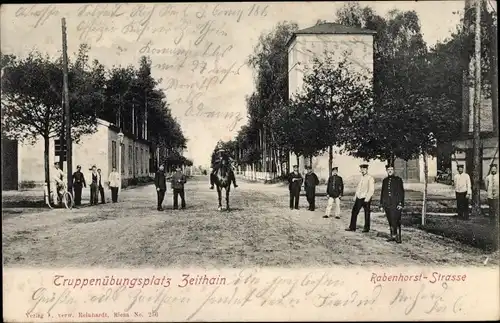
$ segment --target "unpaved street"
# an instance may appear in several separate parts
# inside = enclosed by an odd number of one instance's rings
[[[207,267],[282,266],[375,265],[468,265],[481,266],[488,255],[482,251],[417,229],[403,228],[403,245],[386,242],[388,229],[385,217],[379,213],[372,214],[372,231],[368,233],[343,231],[349,220],[352,200],[348,195],[342,203],[342,219],[322,219],[327,198],[321,196],[317,201],[318,209],[314,212],[307,211],[305,196],[300,199],[302,209],[294,212],[288,208],[288,192],[284,186],[239,182],[240,186],[231,192],[231,212],[217,212],[217,195],[215,190],[209,190],[208,177],[193,177],[186,186],[187,210],[172,210],[172,197],[170,188],[167,192],[164,212],[156,211],[156,193],[153,185],[123,191],[119,203],[80,208],[69,211],[60,209],[48,212],[3,216],[3,242],[4,266],[80,267],[84,266],[121,267],[202,266]],[[364,219],[361,211],[358,221],[358,227],[362,227]],[[498,264],[495,260],[490,260],[486,266]]]

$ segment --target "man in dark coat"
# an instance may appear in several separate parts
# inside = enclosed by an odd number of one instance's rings
[[[215,153],[212,159],[212,171],[210,174],[210,185],[211,183],[210,189],[214,189],[214,186],[216,178],[216,173],[223,163],[223,161],[226,161],[226,164],[229,165],[229,179],[233,184],[236,189],[238,186],[236,183],[236,181],[232,165],[232,161],[227,152],[223,149],[222,142],[218,142]]]
[[[299,173],[298,169],[298,165],[294,165],[293,168],[293,172],[289,174],[288,179],[289,183],[290,201],[290,209],[294,209],[298,210],[299,208],[299,199],[301,187],[303,179],[301,174]]]
[[[97,169],[98,177],[98,187],[99,193],[101,200],[101,204],[105,204],[105,195],[104,188],[103,184],[102,173],[101,169]]]
[[[315,201],[316,187],[319,183],[319,180],[317,176],[313,171],[311,166],[307,166],[306,169],[307,169],[307,173],[306,173],[304,182],[304,186],[306,193],[306,197],[309,204],[309,206],[308,210],[310,211],[314,211],[315,209]]]
[[[72,177],[73,183],[74,197],[75,206],[81,206],[82,186],[86,188],[86,183],[84,175],[81,171],[81,166],[77,164],[77,171],[73,173]]]
[[[166,178],[163,165],[159,165],[159,169],[155,174],[155,179],[154,181],[157,193],[157,210],[159,211],[163,211],[162,204],[165,196],[166,190]]]
[[[342,198],[344,191],[344,186],[342,177],[338,175],[338,167],[332,167],[332,176],[329,177],[327,185],[327,190],[328,202],[324,217],[322,218],[330,218],[331,210],[334,204],[335,204],[334,214],[336,219],[340,219],[340,199]]]
[[[98,203],[98,188],[99,174],[97,173],[97,169],[95,165],[93,165],[91,169],[92,173],[91,175],[90,194],[90,205],[97,205]]]
[[[394,175],[394,165],[387,165],[386,168],[388,176],[383,180],[382,185],[380,202],[380,206],[385,212],[390,228],[390,237],[387,241],[396,241],[397,243],[401,243],[401,215],[404,204],[404,197],[405,193],[402,179],[399,177]]]

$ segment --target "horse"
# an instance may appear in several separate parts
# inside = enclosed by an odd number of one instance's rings
[[[226,160],[222,160],[222,161],[215,175],[215,184],[217,189],[218,199],[218,210],[221,211],[222,209],[222,189],[225,189],[226,197],[226,211],[230,211],[229,204],[230,184],[231,186],[230,176],[231,172],[230,166]]]

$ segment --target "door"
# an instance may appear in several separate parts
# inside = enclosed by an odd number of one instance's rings
[[[1,143],[2,157],[2,190],[18,190],[18,146],[17,141],[13,140],[6,139],[2,139]]]

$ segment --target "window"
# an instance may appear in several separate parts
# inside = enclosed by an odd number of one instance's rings
[[[128,157],[129,163],[129,175],[132,175],[133,171],[133,152],[132,145],[129,145],[129,159]]]
[[[112,168],[117,168],[117,152],[116,141],[112,141],[111,158],[112,156]]]
[[[138,147],[135,147],[135,173],[139,172],[138,171],[139,162],[138,157],[139,159],[138,153],[139,155],[139,151]]]
[[[121,162],[121,174],[125,174],[125,145],[122,145],[121,148],[121,152],[119,157]]]
[[[140,166],[141,174],[145,173],[144,172],[144,151],[142,147],[141,149],[140,162]]]

